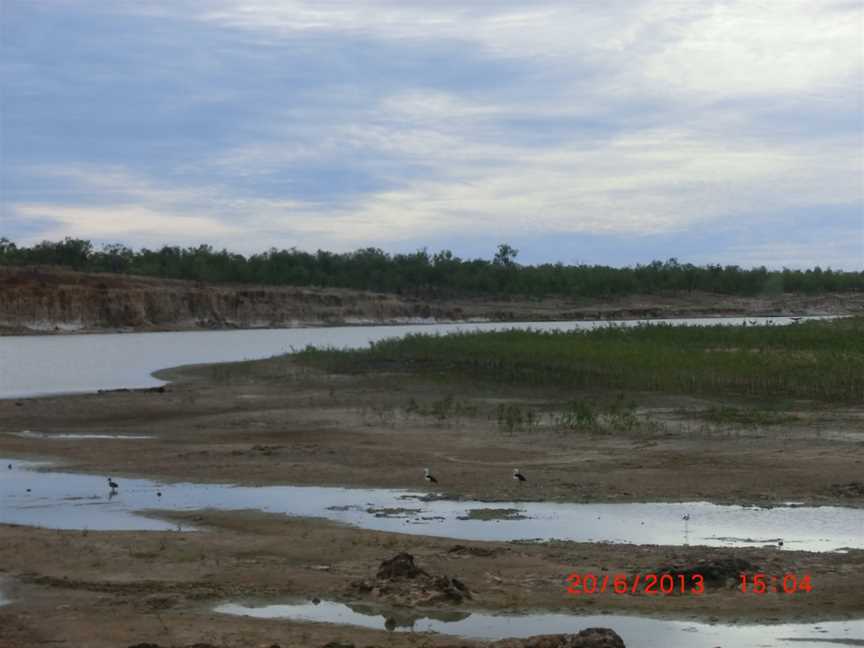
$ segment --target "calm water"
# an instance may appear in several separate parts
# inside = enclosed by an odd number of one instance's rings
[[[74,433],[53,433],[39,432],[28,430],[24,430],[20,432],[10,433],[12,436],[16,436],[22,438],[47,440],[72,441],[82,439],[105,439],[128,440],[136,440],[151,439],[156,437],[149,435],[123,434]]]
[[[353,348],[365,347],[369,342],[416,332],[444,334],[459,331],[529,328],[540,330],[562,330],[587,329],[610,325],[605,321],[534,323],[529,322],[390,326],[367,326],[283,329],[48,336],[22,336],[0,337],[0,398],[94,391],[100,389],[153,387],[164,383],[150,376],[153,371],[179,365],[259,359],[304,348],[308,345]],[[705,319],[652,320],[651,323],[692,324],[736,324],[756,320],[761,323],[790,324],[789,318],[718,318]],[[646,321],[617,321],[615,325],[632,326]]]
[[[543,613],[533,614],[496,614],[456,611],[420,613],[402,609],[390,610],[361,605],[323,601],[317,604],[309,602],[280,605],[253,606],[226,604],[214,608],[217,613],[248,616],[257,618],[336,623],[384,630],[387,617],[396,622],[389,628],[399,632],[435,632],[472,638],[493,640],[510,637],[524,637],[541,634],[574,633],[589,627],[610,627],[620,635],[629,648],[710,648],[721,646],[772,648],[776,647],[825,648],[827,640],[836,645],[862,645],[853,641],[864,641],[864,620],[800,624],[713,625],[689,621],[664,620],[620,615],[597,615],[587,616]]]
[[[0,522],[66,529],[117,530],[164,530],[176,528],[176,524],[140,515],[149,508],[176,511],[203,509],[241,510],[248,509],[295,516],[324,518],[366,529],[462,539],[495,541],[560,539],[584,542],[611,542],[670,545],[759,546],[784,540],[786,550],[831,551],[846,548],[864,548],[864,509],[833,507],[785,507],[763,508],[717,505],[704,502],[672,503],[589,504],[531,502],[501,503],[444,500],[424,501],[420,494],[397,490],[283,486],[256,487],[184,483],[162,484],[149,480],[114,477],[120,484],[119,493],[110,494],[105,477],[37,469],[38,465],[0,458]],[[518,514],[507,519],[486,520],[466,519],[474,509],[518,510]],[[688,522],[681,520],[684,513],[691,515]]]

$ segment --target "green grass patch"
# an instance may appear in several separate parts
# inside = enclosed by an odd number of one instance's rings
[[[726,395],[753,398],[790,398],[834,402],[864,402],[864,316],[833,320],[811,321],[789,326],[698,326],[648,325],[631,328],[613,326],[587,331],[547,331],[513,330],[493,332],[470,332],[444,336],[420,334],[377,342],[362,350],[337,350],[308,348],[297,355],[299,361],[331,372],[350,373],[376,371],[398,371],[452,379],[465,378],[518,386],[552,385],[560,388],[634,390],[701,395]]]

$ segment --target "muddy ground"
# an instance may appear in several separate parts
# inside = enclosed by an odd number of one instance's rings
[[[176,381],[165,390],[0,401],[0,456],[53,460],[77,471],[191,481],[393,487],[428,490],[421,468],[432,466],[444,494],[473,499],[592,501],[700,500],[769,504],[790,501],[861,507],[862,493],[844,486],[861,479],[864,456],[864,409],[789,402],[769,413],[761,404],[643,394],[624,394],[637,422],[564,430],[548,423],[565,402],[577,396],[603,410],[618,394],[552,392],[424,381],[400,375],[332,376],[295,365],[289,358],[231,365],[185,368],[165,374]],[[0,645],[116,647],[147,641],[173,646],[204,642],[227,646],[318,646],[335,639],[350,639],[363,646],[472,645],[447,638],[396,634],[345,627],[224,617],[210,610],[225,600],[268,602],[290,597],[361,600],[349,583],[372,576],[381,561],[405,550],[430,572],[458,577],[475,595],[458,609],[637,613],[728,622],[856,618],[864,611],[864,552],[814,554],[770,548],[738,550],[580,544],[478,543],[358,530],[326,522],[244,512],[199,512],[175,516],[202,529],[198,532],[73,532],[0,525],[0,585],[14,601],[0,610]],[[566,594],[565,577],[572,572],[647,574],[672,561],[691,563],[701,558],[735,555],[772,574],[810,573],[814,590],[808,593],[755,595],[724,586],[700,596],[599,595],[575,597]],[[93,432],[156,435],[148,440],[59,440],[13,436],[24,430],[49,433]],[[547,422],[527,428],[502,425],[498,419],[501,404],[550,413]],[[733,405],[749,413],[724,419],[720,405]],[[509,477],[516,465],[530,478],[522,486]]]

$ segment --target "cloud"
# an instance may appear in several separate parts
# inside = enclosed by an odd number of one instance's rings
[[[215,237],[225,240],[230,235],[239,235],[243,228],[227,225],[209,217],[163,211],[156,211],[146,207],[123,204],[115,205],[76,207],[65,205],[39,204],[19,204],[14,207],[15,217],[25,220],[49,221],[51,225],[44,229],[39,236],[32,239],[31,243],[44,239],[56,241],[67,236],[104,241],[124,241],[133,240],[140,245],[148,244],[152,245],[173,244],[180,242],[199,243],[203,234],[207,238]]]
[[[714,240],[719,256],[778,258],[806,248],[781,238],[797,210],[861,209],[864,198],[864,129],[861,122],[862,61],[860,56],[862,9],[858,3],[742,0],[705,3],[617,0],[602,3],[420,0],[178,0],[158,2],[71,0],[50,3],[7,0],[10,38],[4,40],[0,77],[9,97],[3,118],[3,232],[32,240],[69,234],[140,244],[202,241],[252,252],[273,245],[346,250],[369,245],[398,249],[434,241],[445,247],[486,247],[499,240],[536,240],[535,259],[547,254],[540,240],[665,240],[670,256],[708,258],[713,252],[703,230],[759,229],[759,241]],[[813,257],[829,259],[840,253],[829,239],[814,237]],[[756,227],[770,221],[774,231]]]

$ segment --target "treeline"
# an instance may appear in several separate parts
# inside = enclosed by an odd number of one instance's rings
[[[820,268],[776,271],[760,267],[747,269],[734,265],[697,266],[672,259],[622,268],[594,265],[566,266],[562,264],[522,265],[516,262],[518,251],[506,244],[500,245],[493,259],[460,259],[447,250],[431,253],[424,249],[410,254],[389,254],[373,247],[346,253],[271,249],[263,253],[246,256],[205,245],[183,248],[169,245],[157,250],[134,250],[118,243],[96,248],[90,241],[70,238],[57,242],[48,241],[22,248],[5,238],[0,238],[0,265],[57,265],[80,271],[116,273],[211,282],[231,282],[282,285],[337,287],[429,297],[481,295],[521,295],[535,297],[554,295],[598,297],[656,293],[704,291],[737,295],[779,294],[785,292],[819,293],[864,291],[864,272],[846,272]]]

